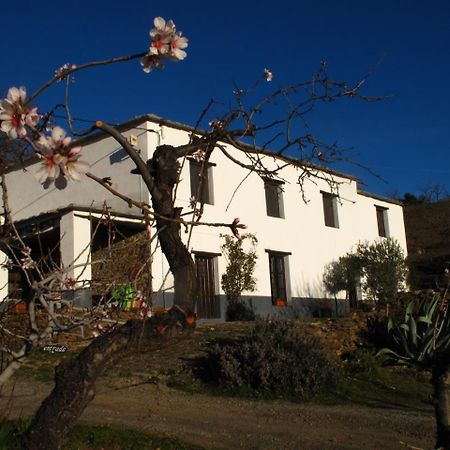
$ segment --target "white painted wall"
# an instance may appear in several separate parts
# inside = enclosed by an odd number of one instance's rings
[[[4,252],[0,251],[0,302],[3,301],[8,294],[8,270],[3,265],[7,263],[8,259],[7,255]]]
[[[345,177],[333,177],[339,184],[340,201],[338,205],[339,229],[325,227],[321,191],[330,192],[330,186],[323,180],[306,181],[304,187],[305,202],[296,183],[301,169],[292,166],[286,167],[282,172],[282,177],[285,181],[283,197],[285,218],[267,217],[264,184],[258,175],[236,165],[216,149],[210,161],[216,164],[212,169],[214,196],[214,205],[205,205],[204,221],[230,223],[237,216],[248,226],[248,232],[256,234],[258,241],[258,261],[255,275],[258,281],[258,288],[254,296],[270,296],[270,282],[267,250],[289,252],[290,292],[291,297],[304,297],[323,298],[327,296],[322,283],[324,267],[350,250],[358,241],[379,239],[378,235],[375,205],[388,208],[390,236],[398,240],[406,252],[406,243],[402,210],[401,206],[364,195],[358,195],[356,181]],[[52,188],[44,191],[32,176],[38,167],[29,167],[27,172],[17,170],[7,175],[14,220],[19,220],[72,204],[79,205],[101,207],[105,199],[114,210],[121,212],[135,212],[119,199],[115,198],[94,182],[88,179],[76,184],[70,184],[63,192]],[[119,162],[113,162],[120,148],[111,137],[86,146],[83,150],[83,158],[91,164],[91,171],[100,177],[111,176],[114,188],[138,200],[150,201],[140,177],[128,174],[134,164],[127,158]],[[146,160],[156,147],[161,144],[180,145],[189,142],[189,132],[148,121],[136,129],[126,132],[138,135],[142,158]],[[188,245],[190,250],[219,253],[221,244],[220,233],[230,233],[229,229],[205,227],[197,227]],[[181,176],[181,182],[177,191],[176,205],[184,207],[184,212],[189,211],[190,185],[189,165],[186,160]],[[157,251],[153,266],[153,284],[155,291],[161,286],[169,266],[161,254]],[[225,258],[219,257],[217,263],[217,284],[226,266]],[[237,158],[243,159],[243,154],[226,144],[227,151]],[[274,158],[263,157],[268,167],[274,167]],[[169,275],[164,287],[170,291],[173,281]],[[187,235],[182,227],[182,236],[187,242]]]
[[[131,214],[139,212],[134,208],[130,209],[126,203],[111,194],[104,188],[94,181],[83,176],[81,182],[69,182],[66,188],[62,190],[58,189],[52,184],[48,189],[44,189],[36,180],[35,175],[39,167],[39,163],[29,166],[24,170],[19,168],[7,174],[10,206],[12,210],[12,217],[16,221],[28,218],[72,204],[77,205],[102,209],[105,201],[115,211]],[[83,147],[80,159],[87,162],[90,166],[89,171],[100,177],[111,177],[113,188],[137,200],[148,200],[148,194],[139,176],[129,174],[130,170],[134,168],[134,164],[113,138],[108,137],[102,140]],[[144,160],[148,160],[147,143],[147,133],[145,129],[137,129],[124,132],[125,137],[132,134],[138,135],[138,147]],[[145,123],[139,128],[146,128]]]
[[[66,277],[77,280],[77,287],[83,287],[89,284],[92,277],[91,267],[90,263],[91,259],[91,222],[89,218],[81,217],[74,211],[71,211],[61,217],[60,222],[60,245],[62,266],[66,271]]]
[[[398,240],[406,253],[406,244],[402,208],[397,204],[358,194],[356,180],[334,176],[334,180],[338,182],[340,199],[338,206],[339,228],[325,227],[321,190],[331,192],[330,186],[323,180],[307,181],[304,185],[306,204],[303,200],[297,180],[301,170],[291,166],[283,169],[282,176],[285,181],[283,195],[285,218],[267,217],[264,184],[257,174],[252,173],[243,181],[249,172],[235,164],[216,149],[209,161],[217,165],[212,168],[214,187],[214,205],[205,205],[205,213],[202,220],[212,222],[231,222],[237,216],[248,226],[248,232],[256,234],[258,241],[258,262],[255,273],[258,283],[258,291],[249,295],[270,296],[270,281],[267,249],[292,253],[289,257],[290,285],[291,297],[305,297],[322,298],[329,297],[322,284],[323,271],[326,265],[352,249],[359,241],[379,239],[375,205],[388,208],[388,215],[390,236]],[[230,233],[229,229],[197,227],[189,244],[189,250],[216,253],[220,252],[220,233]],[[181,145],[188,142],[187,132],[153,124],[154,130],[160,133],[150,135],[149,149],[159,144]],[[181,182],[177,194],[177,206],[184,206],[184,212],[189,211],[190,186],[189,167],[187,162],[181,174]],[[153,271],[155,287],[159,286],[168,268],[160,254],[155,256],[155,262]],[[219,280],[226,266],[225,258],[218,257]],[[226,144],[227,151],[242,161],[242,154]],[[273,157],[264,157],[267,166],[273,166]],[[172,285],[170,277],[166,286]]]

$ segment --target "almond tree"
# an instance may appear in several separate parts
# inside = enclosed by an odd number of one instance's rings
[[[336,192],[340,186],[331,173],[323,172],[318,164],[330,163],[345,158],[336,143],[326,144],[312,135],[305,118],[317,102],[331,102],[340,98],[379,99],[364,96],[360,92],[366,78],[353,85],[329,79],[325,62],[312,78],[280,89],[248,106],[259,82],[250,89],[236,88],[232,107],[218,118],[211,120],[208,131],[197,129],[210,113],[215,102],[210,102],[203,112],[188,142],[181,146],[161,145],[156,148],[151,159],[145,162],[115,127],[100,120],[83,132],[75,131],[67,99],[72,75],[81,70],[139,59],[145,72],[163,68],[165,62],[184,60],[188,41],[176,28],[174,22],[157,17],[150,32],[150,45],[148,50],[142,53],[79,65],[64,64],[54,76],[28,98],[24,87],[9,89],[7,98],[2,101],[0,114],[1,128],[12,140],[23,140],[41,159],[40,181],[47,184],[83,180],[83,173],[129,203],[139,207],[148,223],[155,222],[159,242],[174,277],[174,306],[168,313],[145,320],[132,320],[98,337],[75,358],[60,365],[56,370],[54,388],[37,412],[23,442],[23,448],[36,449],[56,449],[66,433],[95,395],[95,384],[98,377],[106,368],[133,349],[150,350],[168,341],[185,336],[195,325],[195,305],[197,296],[196,273],[193,260],[180,235],[180,225],[189,227],[200,226],[228,227],[235,236],[245,226],[236,219],[231,223],[202,223],[203,204],[195,199],[191,220],[186,220],[181,208],[175,206],[175,195],[180,173],[180,162],[190,155],[202,161],[201,180],[213,151],[219,151],[236,164],[265,178],[280,179],[284,167],[294,164],[299,168],[298,182],[301,192],[305,181],[323,178]],[[136,166],[134,172],[141,176],[151,196],[152,206],[127,197],[111,188],[103,177],[108,174],[91,174],[82,161],[82,150],[61,127],[54,126],[48,135],[46,131],[54,117],[54,110],[42,115],[32,104],[43,92],[61,79],[66,81],[66,101],[64,106],[71,133],[77,136],[84,136],[100,130],[114,138],[125,150]],[[284,102],[288,111],[286,117],[265,121],[262,111],[278,102]],[[229,153],[223,143],[229,144],[241,151],[242,158],[237,159]],[[268,69],[264,69],[260,82],[270,82],[274,76]],[[266,167],[264,155],[276,156],[274,168]],[[288,150],[296,152],[296,159],[285,155]]]

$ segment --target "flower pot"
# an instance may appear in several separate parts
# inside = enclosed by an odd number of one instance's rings
[[[17,303],[14,308],[15,313],[20,314],[25,314],[27,311],[27,306],[25,302],[21,301],[22,302]]]
[[[287,306],[287,301],[284,299],[278,298],[280,299],[276,299],[274,305],[276,306],[283,307]]]

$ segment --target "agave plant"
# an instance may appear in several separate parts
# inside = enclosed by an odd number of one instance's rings
[[[385,354],[398,363],[413,365],[423,370],[430,370],[432,374],[432,383],[434,390],[434,404],[437,427],[437,438],[436,449],[450,449],[450,318],[450,314],[446,291],[444,295],[436,294],[432,297],[425,297],[419,301],[415,300],[411,301],[406,308],[403,320],[396,324],[390,319],[387,324],[388,347],[381,350],[378,354]]]
[[[447,302],[438,293],[431,298],[426,297],[418,301],[413,299],[407,306],[403,320],[399,323],[395,323],[390,318],[387,325],[387,330],[390,341],[390,348],[386,348],[380,351],[379,354],[385,354],[396,360],[400,363],[410,364],[426,369],[431,367],[435,358],[439,357],[440,354],[447,352],[450,344],[450,312],[448,311]]]

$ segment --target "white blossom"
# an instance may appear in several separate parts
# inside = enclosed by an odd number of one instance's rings
[[[273,73],[269,70],[266,67],[263,72],[263,75],[267,82],[268,82],[272,81],[273,77]]]
[[[154,28],[151,29],[149,34],[151,39],[150,47],[148,53],[142,57],[140,62],[143,67],[143,70],[147,73],[151,72],[153,68],[160,69],[164,68],[162,58],[168,58],[175,61],[177,61],[185,59],[187,55],[184,50],[188,45],[188,39],[182,35],[182,33],[176,30],[176,26],[172,20],[165,21],[162,17],[156,17],[154,20]]]
[[[41,166],[36,175],[38,182],[53,181],[61,175],[70,180],[76,181],[80,181],[80,174],[86,172],[89,166],[83,161],[79,160],[81,148],[81,146],[69,148],[71,142],[71,138],[66,136],[66,131],[59,126],[55,126],[52,130],[51,136],[41,136],[37,142],[37,146],[40,152],[42,159]]]
[[[8,91],[7,98],[2,100],[0,103],[0,120],[1,124],[0,129],[8,135],[11,139],[24,138],[27,134],[27,130],[25,126],[32,127],[36,126],[40,117],[37,112],[37,108],[29,109],[26,105],[26,88],[22,86],[21,88],[11,87]]]

